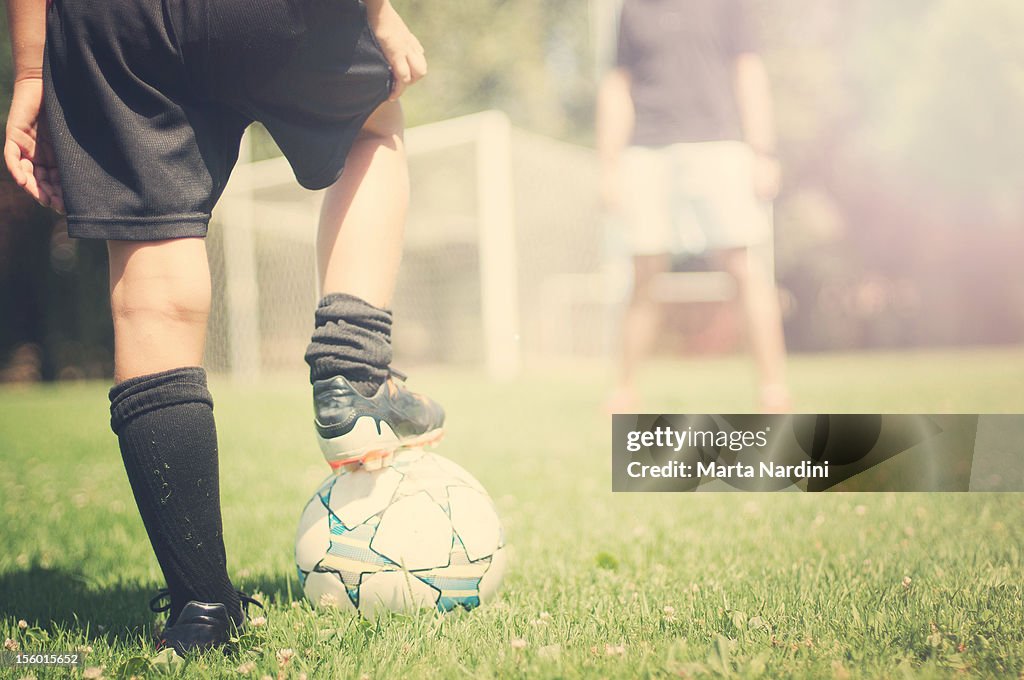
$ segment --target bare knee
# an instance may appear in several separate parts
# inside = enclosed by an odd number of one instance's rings
[[[745,250],[740,250],[733,253],[732,251],[722,260],[721,267],[732,276],[736,283],[738,293],[741,298],[749,302],[753,301],[757,304],[764,304],[767,296],[775,296],[775,283],[772,273],[765,263]]]
[[[115,335],[115,380],[120,380],[179,367],[201,365],[207,324],[211,303],[211,288],[205,245],[202,239],[192,238],[155,242],[108,242],[110,269],[110,296]]]
[[[205,324],[210,312],[211,300],[211,287],[205,245],[201,239],[182,239],[170,241],[133,243],[129,242],[108,242],[110,265],[110,292],[112,313],[115,323],[160,322],[179,324]]]
[[[148,325],[203,326],[207,323],[211,306],[209,286],[198,286],[188,282],[179,281],[177,286],[167,289],[155,281],[127,283],[111,291],[111,310],[115,328],[143,324]]]
[[[633,265],[634,273],[633,289],[631,299],[631,305],[635,307],[655,304],[655,288],[658,277],[668,270],[668,255],[645,255],[643,256],[635,256]]]
[[[357,140],[367,140],[382,141],[392,143],[396,140],[401,140],[404,132],[404,115],[400,103],[396,101],[389,101],[380,105],[367,120],[360,131]]]
[[[730,249],[718,253],[717,258],[717,263],[720,269],[739,281],[745,280],[749,274],[747,249]]]

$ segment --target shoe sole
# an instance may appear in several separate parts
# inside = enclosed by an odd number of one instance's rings
[[[397,437],[387,428],[393,439],[381,443],[379,433],[376,442],[353,448],[349,444],[351,438],[346,436],[332,439],[324,439],[318,435],[320,446],[329,466],[336,472],[349,468],[362,468],[368,471],[374,471],[390,466],[397,451],[426,446],[434,446],[440,442],[444,435],[444,427],[417,436],[401,439]]]
[[[156,644],[157,652],[167,648],[173,649],[178,656],[184,656],[194,651],[203,651],[219,647],[226,648],[230,640],[230,634],[226,633],[222,627],[208,624],[198,623],[194,624],[183,624],[184,631],[172,631],[170,635],[165,631]]]

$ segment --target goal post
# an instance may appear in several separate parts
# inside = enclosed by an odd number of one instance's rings
[[[479,234],[479,279],[486,368],[491,377],[501,379],[513,378],[520,370],[518,276],[511,147],[511,125],[507,115],[499,111],[491,110],[410,129],[406,134],[406,144],[410,156],[425,154],[429,151],[467,143],[475,145],[476,171],[477,215]]]
[[[408,129],[405,135],[413,186],[407,235],[406,261],[396,294],[396,353],[399,361],[441,362],[478,355],[491,378],[507,379],[517,374],[521,367],[518,270],[515,205],[512,171],[512,129],[506,114],[496,111],[487,111]],[[297,185],[287,160],[283,156],[249,163],[242,157],[214,214],[208,245],[217,296],[208,339],[207,358],[211,369],[228,373],[236,380],[253,381],[265,372],[299,369],[310,329],[318,294],[315,258],[315,233],[323,192],[308,192]],[[437,348],[446,342],[451,346],[447,354]]]

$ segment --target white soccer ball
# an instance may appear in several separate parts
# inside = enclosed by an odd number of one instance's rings
[[[492,500],[479,482],[461,467],[436,454],[412,448],[396,453],[393,466],[372,472],[357,468],[328,476],[305,507],[299,522],[295,552],[299,578],[307,597],[314,604],[354,609],[369,619],[386,610],[404,612],[428,607],[447,612],[456,608],[473,609],[492,596],[499,587],[505,567],[504,533]]]

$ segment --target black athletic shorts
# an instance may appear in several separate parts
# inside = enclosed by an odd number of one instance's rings
[[[71,237],[123,240],[154,240],[205,235],[212,208],[221,194],[236,161],[243,130],[254,120],[264,124],[288,159],[300,184],[311,189],[327,187],[339,177],[351,145],[366,119],[390,95],[390,68],[369,28],[362,0],[54,0],[48,11],[45,71],[45,106],[57,157]]]

